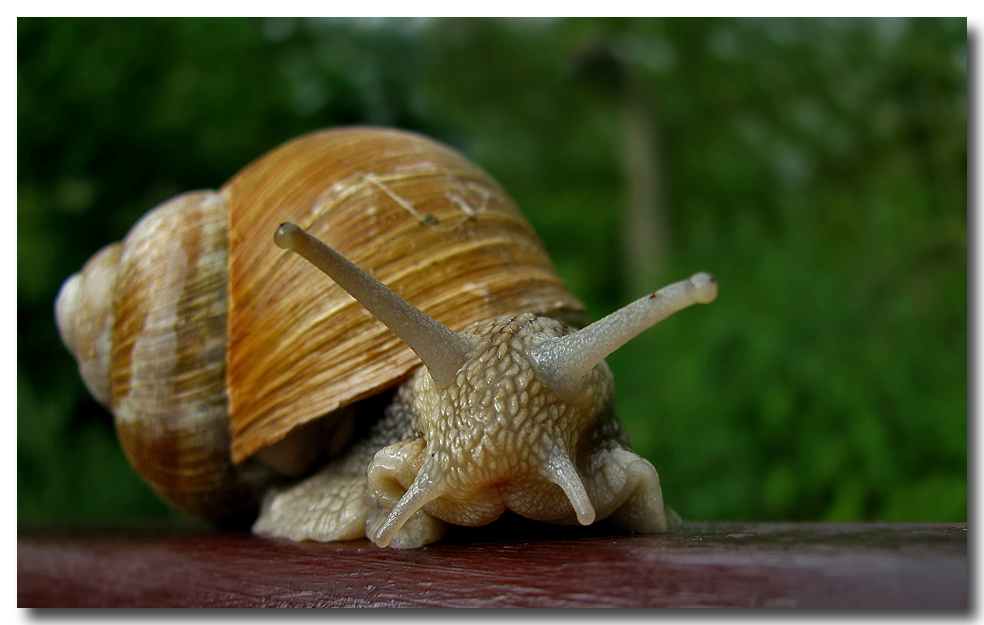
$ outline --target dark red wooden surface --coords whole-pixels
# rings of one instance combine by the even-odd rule
[[[880,608],[966,608],[968,603],[967,525],[963,524],[687,524],[677,533],[656,536],[591,534],[560,528],[520,532],[523,538],[465,532],[447,542],[415,550],[381,549],[365,541],[322,544],[263,539],[246,533],[199,531],[20,530],[18,541],[18,606],[23,607],[99,607],[179,606],[198,607],[309,606],[530,607],[672,607],[697,606]]]

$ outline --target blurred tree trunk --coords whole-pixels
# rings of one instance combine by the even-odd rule
[[[628,293],[632,298],[654,289],[659,264],[665,252],[665,237],[666,221],[654,104],[644,93],[630,69],[623,67],[622,93],[620,98],[621,134],[621,164],[625,193],[621,223],[622,250]]]

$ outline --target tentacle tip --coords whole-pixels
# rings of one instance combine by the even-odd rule
[[[373,543],[380,547],[384,548],[389,546],[392,538],[391,536],[387,536],[378,532],[373,536],[371,538]]]
[[[578,522],[583,526],[588,526],[594,523],[596,518],[596,514],[593,508],[583,512],[579,511],[576,513]]]
[[[381,547],[387,547],[391,542],[397,532],[403,524],[402,521],[396,522],[392,510],[380,526],[378,526],[373,534],[369,538],[377,545]]]
[[[296,243],[302,235],[303,231],[300,227],[293,223],[289,222],[285,222],[279,226],[274,235],[274,241],[277,246],[283,249],[292,250],[296,248]]]
[[[705,272],[701,272],[693,275],[690,279],[690,282],[694,288],[694,296],[696,301],[703,304],[708,304],[712,302],[716,299],[718,292],[718,286],[712,275]]]

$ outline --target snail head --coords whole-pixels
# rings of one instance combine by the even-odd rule
[[[369,468],[369,486],[378,502],[389,512],[374,527],[371,539],[383,547],[420,511],[452,524],[475,526],[489,523],[507,509],[530,519],[587,525],[610,514],[633,494],[620,486],[618,472],[605,465],[615,449],[628,446],[615,418],[613,380],[604,358],[639,333],[677,311],[696,303],[711,303],[718,289],[710,275],[702,272],[645,296],[579,331],[553,319],[526,314],[498,317],[476,323],[457,333],[439,323],[293,223],[279,227],[274,239],[279,246],[296,252],[318,266],[394,332],[422,359],[424,365],[409,382],[419,436],[379,450]]]

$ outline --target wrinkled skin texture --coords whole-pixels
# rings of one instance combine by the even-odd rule
[[[580,384],[584,391],[573,402],[564,402],[539,380],[526,355],[530,347],[548,337],[565,335],[572,329],[552,319],[521,315],[500,317],[472,325],[461,334],[475,338],[477,347],[449,387],[439,390],[424,367],[403,385],[370,436],[354,445],[348,453],[301,483],[268,493],[253,531],[300,540],[344,540],[367,536],[378,544],[404,548],[420,546],[441,539],[448,525],[480,526],[492,522],[507,509],[527,518],[560,524],[588,523],[606,518],[625,531],[668,532],[680,519],[664,506],[658,476],[649,462],[628,450],[628,439],[615,416],[613,377],[604,361],[593,369]]]

